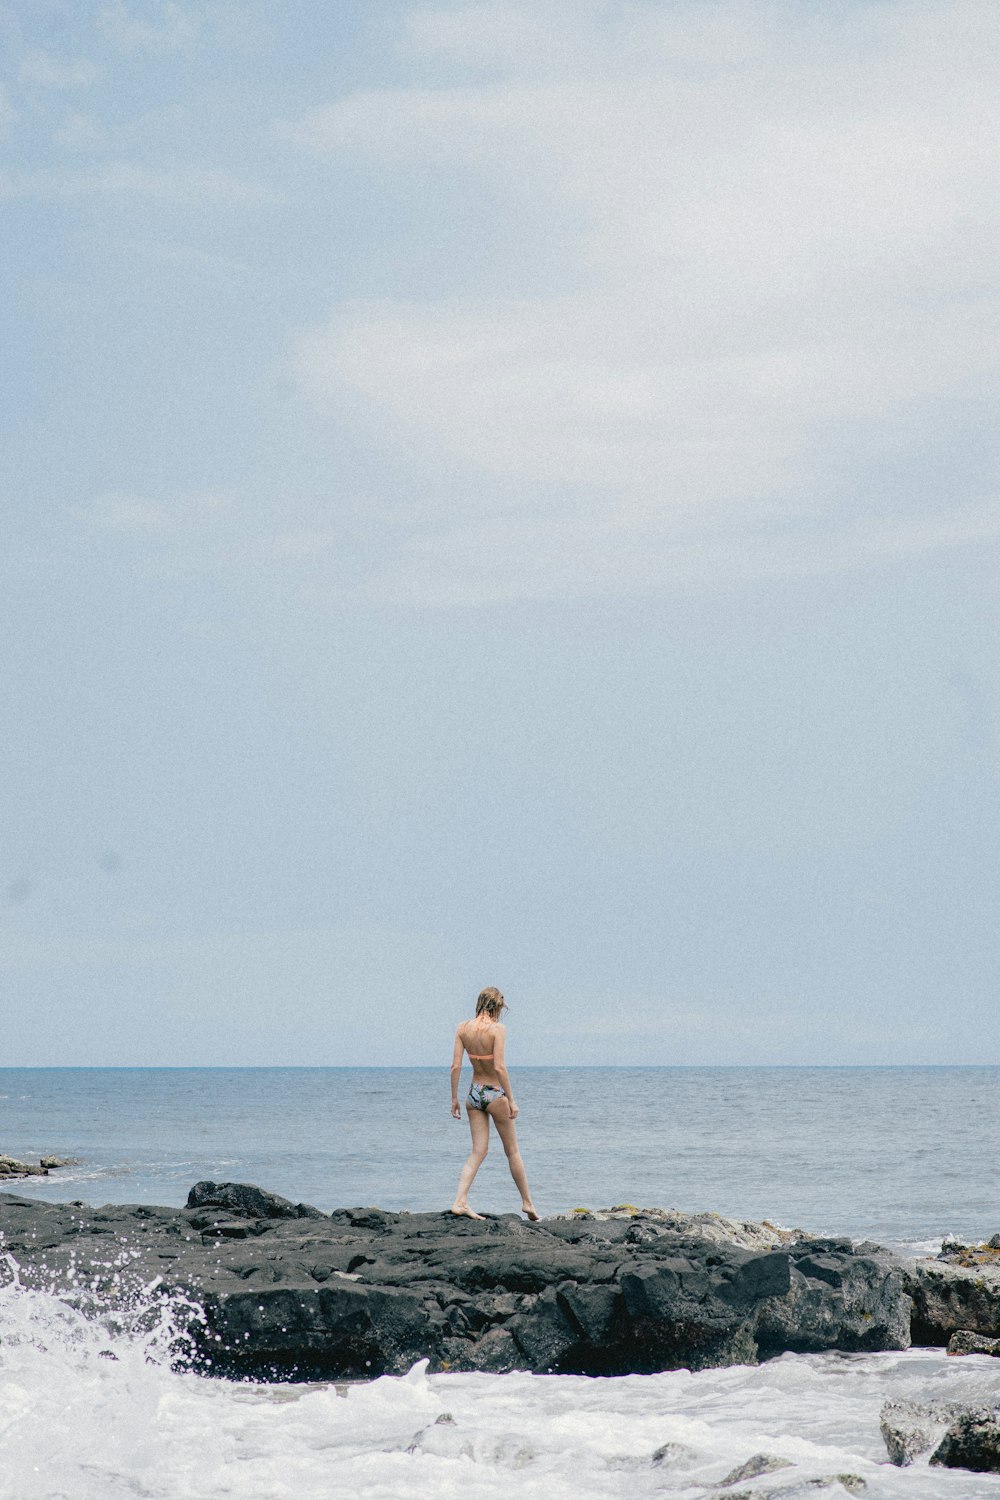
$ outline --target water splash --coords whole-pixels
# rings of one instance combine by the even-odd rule
[[[997,1500],[997,1478],[887,1465],[878,1427],[878,1412],[884,1399],[988,1401],[1000,1399],[1000,1368],[987,1357],[953,1360],[936,1350],[884,1355],[785,1357],[762,1366],[597,1380],[526,1375],[430,1375],[423,1360],[407,1376],[318,1386],[262,1385],[204,1378],[184,1368],[193,1311],[185,1301],[166,1297],[157,1282],[135,1286],[112,1307],[77,1289],[63,1296],[27,1283],[12,1258],[2,1257],[0,1272],[0,1494],[22,1500],[207,1500],[314,1500],[337,1493],[388,1500],[403,1494],[437,1500],[468,1500],[469,1489],[508,1487],[522,1500],[645,1500],[654,1496],[693,1500],[756,1454],[772,1454],[788,1463],[751,1486],[780,1500],[800,1494],[848,1494],[834,1476],[851,1473],[864,1482],[866,1500]]]

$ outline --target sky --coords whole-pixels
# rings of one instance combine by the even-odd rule
[[[507,995],[510,1064],[995,1064],[1000,942],[998,349],[1000,30],[991,0],[291,0],[0,0],[0,692],[0,968],[4,1065],[449,1065],[452,1030],[488,983]]]

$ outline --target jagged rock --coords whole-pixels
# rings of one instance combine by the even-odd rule
[[[510,1332],[505,1328],[493,1328],[463,1352],[460,1362],[464,1369],[489,1373],[504,1373],[516,1368],[522,1363],[518,1346]]]
[[[1000,1336],[1000,1234],[979,1245],[968,1245],[953,1239],[945,1239],[938,1257],[910,1263],[907,1269],[908,1290],[914,1302],[913,1335],[915,1343],[947,1345],[952,1335],[961,1332],[975,1333],[988,1338]]]
[[[880,1430],[891,1462],[900,1467],[908,1466],[918,1457],[931,1451],[941,1440],[948,1428],[962,1408],[952,1405],[893,1401],[883,1405],[880,1416]]]
[[[712,1212],[688,1213],[673,1209],[646,1208],[639,1209],[628,1203],[606,1210],[575,1210],[568,1214],[555,1216],[555,1221],[562,1220],[577,1223],[588,1220],[601,1223],[639,1219],[648,1231],[687,1235],[716,1243],[733,1244],[747,1249],[760,1250],[783,1247],[809,1238],[805,1231],[798,1229],[782,1229],[766,1220],[761,1222],[733,1220]]]
[[[547,1372],[564,1368],[569,1362],[580,1341],[578,1332],[564,1312],[557,1291],[549,1286],[536,1300],[528,1310],[511,1319],[508,1329],[523,1357],[519,1362],[522,1366],[536,1371]]]
[[[869,1351],[906,1348],[910,1346],[912,1309],[905,1274],[897,1262],[883,1249],[867,1254],[853,1249],[848,1239],[802,1241],[790,1251],[791,1274],[788,1294],[767,1301],[757,1320],[756,1335],[763,1356],[781,1351],[816,1352],[832,1348],[848,1351]]]
[[[913,1301],[912,1337],[915,1344],[945,1346],[954,1333],[966,1331],[990,1337],[1000,1335],[1000,1265],[993,1263],[962,1264],[959,1260],[938,1259],[915,1262],[906,1272],[906,1288]]]
[[[40,1167],[34,1167],[7,1156],[0,1154],[0,1178],[14,1178],[35,1175],[42,1175],[44,1169]]]
[[[696,1462],[698,1456],[694,1450],[678,1442],[667,1442],[656,1449],[651,1457],[652,1466],[675,1465],[679,1466]]]
[[[741,1299],[736,1288],[740,1268],[730,1269],[730,1278],[715,1276],[693,1256],[675,1256],[643,1263],[622,1272],[620,1279],[622,1308],[621,1335],[634,1345],[634,1368],[642,1371],[684,1366],[696,1369],[742,1362],[756,1362],[758,1351],[753,1329],[753,1297]]]
[[[232,1216],[254,1219],[312,1218],[321,1219],[326,1217],[318,1208],[302,1203],[294,1204],[289,1200],[251,1184],[235,1183],[216,1183],[204,1180],[195,1184],[189,1192],[186,1207],[190,1209],[201,1207],[222,1208]]]
[[[559,1289],[558,1298],[559,1306],[580,1339],[587,1345],[596,1348],[608,1342],[612,1335],[616,1315],[621,1307],[620,1292],[613,1285],[580,1285],[568,1281]]]
[[[995,1235],[984,1243],[970,1245],[952,1240],[944,1240],[937,1261],[948,1262],[968,1267],[980,1265],[993,1266],[1000,1266],[1000,1235]]]
[[[22,1162],[6,1155],[0,1154],[0,1180],[11,1180],[22,1178],[48,1175],[50,1170],[76,1164],[76,1158],[60,1158],[50,1155],[42,1157],[37,1165]]]
[[[1000,1358],[1000,1338],[989,1337],[966,1330],[960,1330],[952,1335],[948,1342],[947,1353],[953,1355],[986,1354]]]
[[[0,1155],[0,1179],[14,1179],[35,1176],[47,1175],[48,1169],[41,1161],[38,1166],[19,1161],[15,1159],[4,1155]]]
[[[239,1291],[212,1291],[203,1302],[209,1335],[202,1345],[202,1356],[214,1364],[213,1342],[219,1351],[219,1363],[228,1372],[295,1380],[327,1375],[332,1369],[346,1378],[407,1369],[425,1354],[428,1336],[428,1316],[421,1299],[399,1290],[337,1283],[311,1288],[301,1286]]]
[[[1000,1413],[988,1407],[966,1410],[950,1427],[929,1460],[931,1465],[965,1469],[973,1472],[1000,1473]]]
[[[342,1209],[328,1216],[248,1184],[197,1183],[185,1208],[41,1203],[0,1193],[0,1231],[27,1284],[49,1286],[66,1295],[124,1302],[135,1288],[154,1284],[193,1303],[187,1359],[211,1371],[292,1379],[353,1377],[403,1371],[422,1356],[436,1369],[615,1374],[752,1361],[788,1350],[906,1348],[910,1306],[898,1266],[879,1251],[859,1255],[847,1241],[794,1238],[776,1248],[766,1227],[764,1250],[748,1224],[736,1226],[739,1243],[720,1239],[714,1217],[710,1239],[658,1217],[636,1213],[526,1225],[512,1215],[475,1221],[444,1213],[398,1214],[375,1208]]]
[[[723,1489],[745,1480],[759,1477],[792,1466],[791,1461],[774,1455],[756,1454],[732,1471],[719,1483],[718,1488]]]

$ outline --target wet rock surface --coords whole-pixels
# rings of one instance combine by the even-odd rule
[[[949,1355],[987,1354],[993,1357],[1000,1357],[1000,1338],[989,1337],[966,1330],[962,1330],[953,1334],[948,1341],[947,1350]]]
[[[880,1416],[880,1429],[890,1461],[898,1467],[908,1467],[916,1459],[936,1448],[951,1425],[961,1413],[961,1407],[944,1403],[926,1404],[909,1401],[897,1401],[884,1404]]]
[[[889,1402],[882,1408],[880,1426],[890,1462],[904,1468],[928,1453],[930,1465],[965,1469],[978,1472],[1000,1472],[1000,1409],[941,1402],[926,1404],[911,1402]]]
[[[733,1470],[719,1482],[718,1489],[724,1489],[746,1480],[755,1478],[791,1467],[791,1461],[778,1456],[765,1454],[756,1454]]]
[[[907,1269],[907,1290],[913,1300],[913,1342],[922,1345],[948,1346],[952,1336],[961,1332],[992,1338],[1000,1336],[1000,1234],[983,1244],[970,1246],[956,1241],[945,1241],[938,1257],[910,1263]]]
[[[1000,1473],[1000,1411],[988,1408],[966,1410],[950,1427],[929,1460],[931,1465],[988,1473]]]
[[[51,1170],[74,1163],[69,1160],[50,1156],[40,1158],[38,1165],[22,1162],[0,1152],[0,1182],[36,1176],[47,1176]]]
[[[442,1213],[392,1213],[374,1208],[340,1209],[329,1215],[246,1184],[199,1183],[184,1208],[47,1203],[0,1193],[0,1232],[26,1283],[107,1302],[136,1295],[175,1294],[190,1301],[194,1364],[216,1372],[270,1379],[352,1378],[402,1371],[424,1356],[434,1369],[617,1374],[751,1362],[787,1351],[902,1349],[909,1345],[910,1303],[899,1264],[875,1247],[852,1248],[850,1240],[816,1239],[759,1225],[733,1224],[715,1217],[624,1210],[556,1218],[529,1225],[513,1215],[474,1221]]]

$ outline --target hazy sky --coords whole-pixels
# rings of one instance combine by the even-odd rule
[[[0,961],[4,1064],[448,1063],[452,1028],[483,984],[508,994],[512,1063],[995,1062],[1000,953],[998,349],[1000,31],[995,0],[436,0],[0,0],[0,227],[3,279]]]

